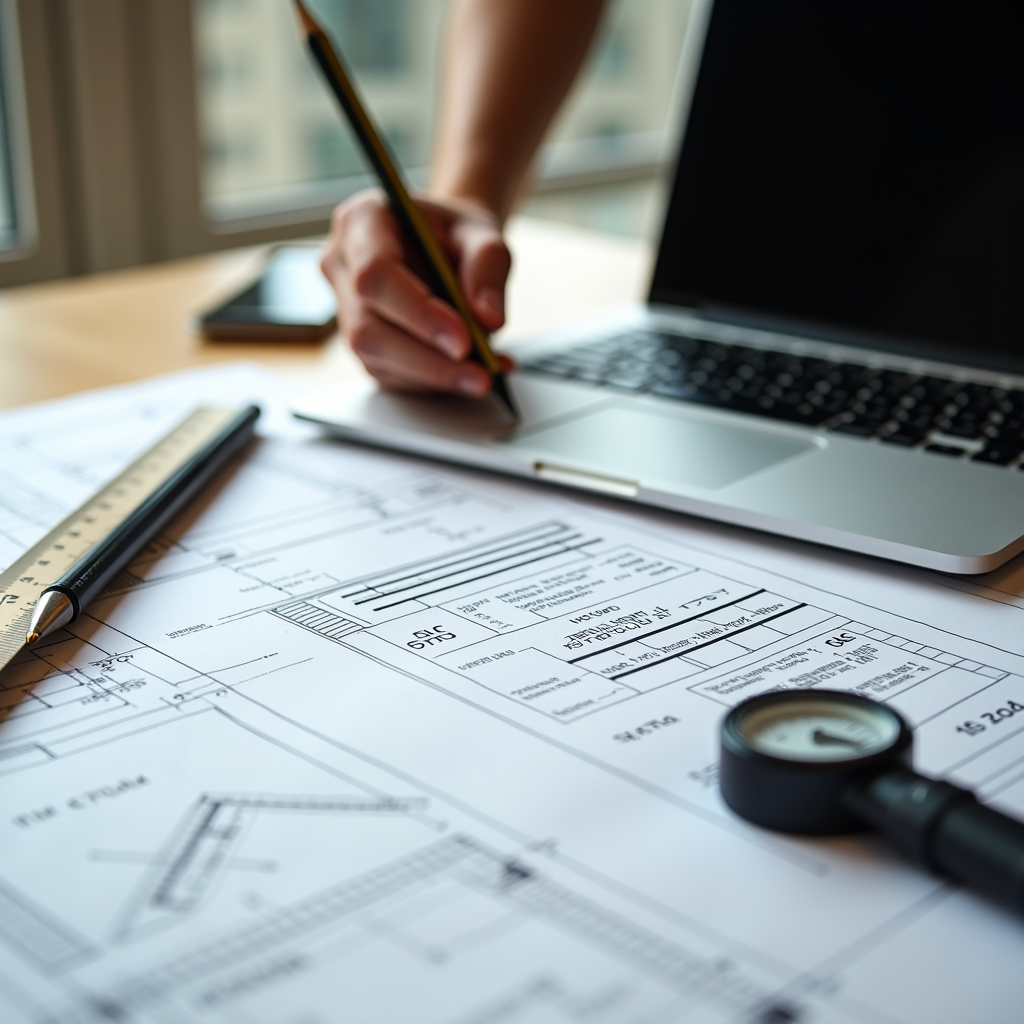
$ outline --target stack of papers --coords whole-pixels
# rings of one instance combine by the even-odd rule
[[[978,584],[341,444],[289,422],[283,385],[253,367],[187,373],[0,416],[0,565],[8,564],[197,403],[260,401],[267,411],[259,441],[73,624],[22,653],[0,676],[0,1020],[9,1021],[528,1023],[561,1022],[888,1024],[1019,1020],[1024,991],[1024,926],[1001,910],[905,862],[871,839],[798,840],[753,828],[724,808],[716,784],[718,723],[736,701],[771,688],[822,685],[889,700],[916,725],[917,768],[974,787],[984,801],[1024,817],[1024,714],[999,710],[1024,707],[1024,601],[1011,570]],[[826,641],[839,632],[855,636],[838,651]]]

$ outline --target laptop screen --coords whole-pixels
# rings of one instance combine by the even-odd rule
[[[1010,2],[878,0],[717,0],[711,16],[651,290],[651,301],[676,304],[758,325],[966,360],[971,363],[1024,371],[1024,3]]]

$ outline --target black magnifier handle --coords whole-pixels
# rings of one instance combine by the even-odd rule
[[[864,778],[848,788],[843,801],[854,813],[886,835],[904,854],[985,894],[1024,916],[1024,824],[979,803],[971,792],[940,780],[931,779],[904,768],[893,768]]]

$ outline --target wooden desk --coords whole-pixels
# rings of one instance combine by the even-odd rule
[[[0,409],[191,367],[245,358],[309,383],[323,384],[325,375],[345,376],[363,371],[338,336],[322,344],[207,342],[190,332],[189,319],[238,287],[258,270],[267,247],[236,250],[132,270],[0,291]],[[510,341],[590,312],[643,297],[650,257],[644,245],[535,220],[514,220],[508,233],[515,258],[509,297],[509,324],[502,336]]]
[[[267,249],[260,246],[149,267],[0,292],[0,409],[187,368],[242,358],[251,359],[314,388],[328,380],[364,372],[338,336],[319,344],[286,344],[207,342],[193,334],[187,326],[191,317],[237,287],[256,272]],[[641,244],[538,220],[521,219],[511,222],[509,237],[515,260],[509,287],[509,324],[500,337],[514,350],[515,340],[592,312],[643,298],[650,270],[651,252]],[[977,581],[1005,593],[1024,598],[1024,554]]]

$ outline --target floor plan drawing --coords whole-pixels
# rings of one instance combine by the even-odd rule
[[[204,793],[187,807],[168,840],[148,854],[140,850],[154,830],[149,819],[123,823],[118,835],[125,848],[79,845],[77,864],[65,845],[63,862],[80,881],[108,878],[104,891],[125,890],[127,911],[85,937],[41,908],[20,911],[0,937],[41,963],[40,975],[64,989],[50,1020],[160,1019],[172,1009],[206,1021],[226,1009],[269,1023],[311,999],[313,1010],[331,977],[350,963],[406,977],[429,992],[432,974],[446,975],[450,993],[443,1002],[452,1019],[491,999],[486,988],[469,979],[502,976],[509,963],[526,979],[546,978],[545,999],[561,991],[567,1015],[578,999],[563,994],[584,991],[600,1021],[599,1004],[607,1003],[605,1019],[655,1010],[670,1019],[687,1007],[702,1006],[716,1019],[757,1015],[781,1004],[763,967],[726,956],[704,937],[638,920],[637,911],[550,863],[542,845],[486,841],[461,828],[465,817],[429,798],[263,792]],[[289,748],[301,732],[280,721],[268,722],[231,693],[200,712],[168,708],[144,733],[126,732],[115,742],[122,754],[143,754],[146,763],[129,786],[82,792],[72,800],[156,799],[160,768],[181,745],[197,747],[196,776],[211,777],[218,752],[230,752],[229,774],[260,761],[259,780],[327,777],[334,789],[353,760],[327,751],[330,763],[295,758]],[[143,872],[133,885],[121,875],[134,866]],[[80,758],[102,760],[95,747],[80,751]],[[130,967],[110,970],[125,950]],[[43,820],[21,826],[29,830],[57,823]]]
[[[1024,609],[898,575],[871,592],[854,577],[780,571],[779,563],[695,526],[272,429],[190,511],[154,541],[74,624],[22,652],[0,677],[0,1019],[18,1024],[61,1022],[332,1022],[684,1024],[912,1024],[1011,1020],[1023,994],[1024,931],[1008,915],[860,838],[815,841],[768,834],[738,821],[721,803],[715,783],[718,721],[738,699],[773,688],[827,685],[890,701],[915,724],[918,767],[960,781],[1012,813],[1024,813]],[[172,419],[194,388],[171,385],[108,405],[111,416]],[[116,471],[124,425],[95,432],[96,474]],[[58,498],[25,476],[43,530]],[[21,502],[17,529],[5,536],[27,538],[29,504]]]

